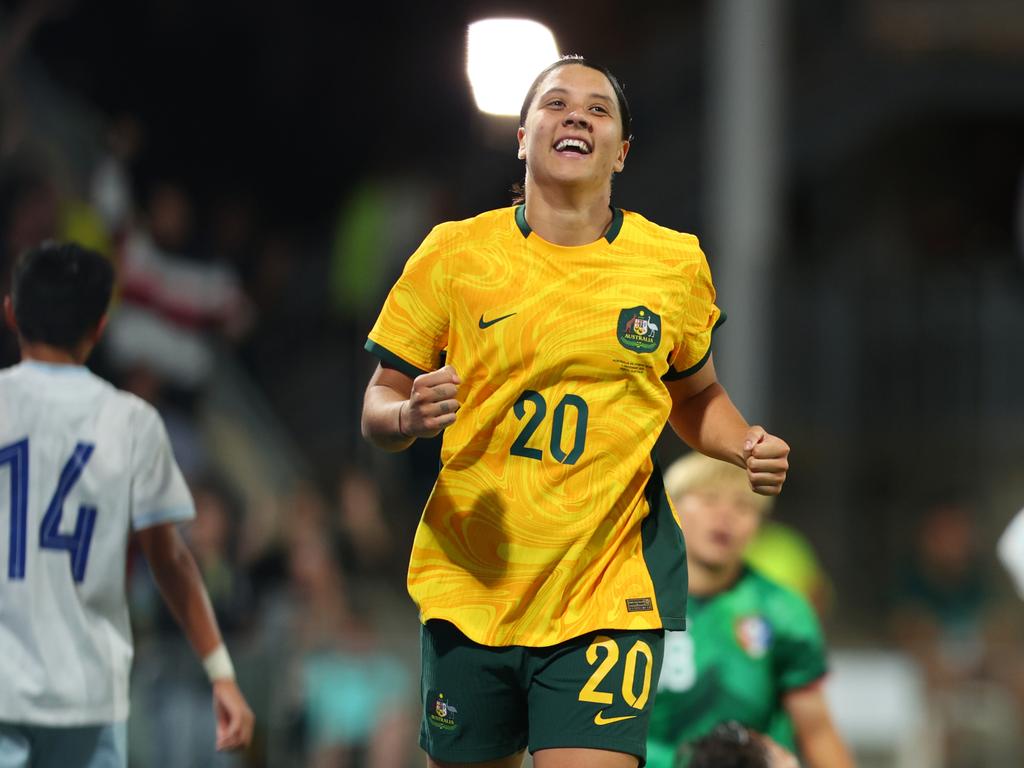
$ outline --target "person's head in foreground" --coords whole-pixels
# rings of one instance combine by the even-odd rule
[[[13,270],[10,295],[4,298],[5,317],[9,325],[18,335],[23,355],[51,362],[82,363],[87,358],[103,329],[114,282],[114,271],[109,261],[99,254],[73,243],[60,243],[50,241],[23,253],[16,262]]]
[[[687,768],[800,768],[796,758],[771,739],[750,729],[735,720],[717,725],[710,733],[684,749],[682,759]]]
[[[737,721],[728,721],[717,726],[708,734],[687,747],[684,751],[684,764],[689,768],[770,768],[767,750],[756,734]]]

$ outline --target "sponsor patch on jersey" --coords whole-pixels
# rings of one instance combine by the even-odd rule
[[[627,612],[645,612],[653,610],[653,604],[651,598],[647,597],[641,598],[632,598],[626,599]]]
[[[617,336],[619,343],[625,348],[636,352],[647,353],[655,351],[660,344],[661,332],[661,317],[644,306],[638,306],[621,310],[618,321]]]
[[[773,637],[773,631],[771,626],[761,615],[751,615],[740,618],[735,625],[735,631],[737,642],[749,656],[756,659],[764,656],[770,649]]]
[[[434,703],[433,709],[428,716],[428,720],[432,725],[440,730],[451,731],[458,727],[455,718],[457,710],[451,702],[445,698],[444,693],[438,693]]]

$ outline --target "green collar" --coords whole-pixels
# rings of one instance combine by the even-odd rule
[[[621,209],[610,206],[613,213],[612,221],[604,237],[611,244],[618,235],[622,227],[623,221],[623,213]],[[525,203],[517,206],[515,210],[515,219],[518,227],[524,238],[528,237],[532,231],[525,217]]]

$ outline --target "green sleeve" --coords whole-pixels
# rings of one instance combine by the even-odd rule
[[[775,673],[781,690],[786,691],[805,686],[821,678],[827,671],[825,644],[819,622],[811,606],[796,593],[785,590],[776,595],[776,615],[774,625],[777,635],[774,652]]]

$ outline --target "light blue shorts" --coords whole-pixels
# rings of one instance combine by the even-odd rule
[[[47,727],[0,722],[0,768],[93,768],[124,768],[127,764],[127,728],[124,722],[103,725],[71,727]]]

